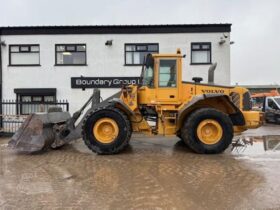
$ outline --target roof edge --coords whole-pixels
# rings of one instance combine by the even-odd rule
[[[24,26],[0,27],[0,35],[32,35],[55,34],[138,34],[161,33],[202,33],[225,32],[231,32],[231,24],[227,23],[223,24],[187,24],[153,25],[80,25],[72,26],[68,25],[64,26]]]

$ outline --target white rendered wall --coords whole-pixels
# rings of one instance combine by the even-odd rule
[[[218,64],[215,74],[215,83],[223,85],[230,85],[230,38],[228,37],[223,45],[219,45],[220,38],[223,37],[223,33],[185,33],[177,34],[173,34],[127,34],[123,35],[115,34],[103,34],[97,35],[93,34],[85,35],[17,35],[1,36],[1,40],[6,42],[7,46],[2,48],[3,82],[3,99],[15,99],[17,95],[13,92],[15,88],[57,88],[57,99],[67,99],[70,104],[70,111],[72,112],[78,109],[81,105],[90,95],[92,91],[90,88],[83,92],[81,89],[71,89],[71,77],[77,77],[81,76],[88,77],[103,77],[140,76],[141,66],[124,66],[124,43],[159,43],[159,53],[175,53],[177,48],[181,48],[183,54],[187,55],[183,63],[183,77],[185,81],[190,81],[193,76],[202,77],[204,82],[207,82],[208,69],[210,65],[190,65],[191,49],[190,51],[191,42],[211,42],[212,46],[212,63],[217,62]],[[55,66],[55,44],[65,44],[78,43],[85,43],[87,47],[87,66]],[[8,44],[40,44],[40,62],[41,66],[15,67],[9,66],[9,57]],[[101,94],[104,99],[118,91],[118,89],[101,89]],[[105,46],[105,42],[112,39],[113,41],[113,46]]]

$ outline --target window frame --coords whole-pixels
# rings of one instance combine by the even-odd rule
[[[16,113],[20,115],[28,115],[31,113],[27,113],[23,112],[23,106],[26,105],[39,105],[43,104],[44,105],[47,101],[45,101],[44,97],[47,96],[51,96],[54,98],[53,102],[51,102],[49,101],[49,104],[54,103],[54,105],[57,100],[57,96],[56,89],[54,88],[49,88],[51,89],[45,88],[33,88],[26,90],[23,92],[19,91],[21,92],[16,91],[16,89],[14,90],[16,94],[16,101],[20,102],[19,103],[16,109]],[[31,97],[31,101],[26,102],[22,101],[23,96],[24,97]],[[36,101],[32,99],[35,97],[41,97],[42,99],[42,101]],[[20,90],[25,90],[23,89],[17,89]]]
[[[20,105],[19,110],[19,114],[22,115],[29,115],[32,113],[25,113],[23,108],[25,108],[22,106],[27,105],[27,106],[29,105],[34,107],[34,105],[46,105],[46,103],[48,104],[55,103],[56,101],[56,95],[42,95],[38,94],[36,95],[30,94],[32,95],[19,95],[19,103]],[[45,101],[45,96],[50,96],[54,97],[54,100],[52,101]],[[22,100],[23,98],[24,97],[31,97],[31,101],[28,101],[26,102]],[[42,97],[40,98],[43,100],[39,101],[34,100],[34,97]]]
[[[81,44],[74,43],[76,44],[72,43],[67,43],[65,44],[55,44],[55,66],[87,66],[87,47],[86,43],[79,43]],[[57,53],[59,52],[84,52],[85,54],[85,63],[83,64],[58,64],[57,61]],[[77,51],[77,46],[81,46],[79,45],[84,45],[85,47],[85,51]],[[66,51],[68,45],[68,47],[71,46],[75,46],[75,51]],[[57,51],[57,46],[63,46],[65,47],[65,51]]]
[[[176,58],[161,58],[157,60],[158,64],[158,80],[157,84],[158,82],[157,87],[160,88],[177,88],[178,86],[178,59]],[[172,60],[172,61],[174,60],[176,64],[176,73],[175,77],[176,75],[175,85],[174,87],[170,86],[164,86],[160,85],[160,61],[162,61],[163,60]]]
[[[190,65],[211,65],[212,63],[212,43],[210,42],[192,42],[191,45],[191,60]],[[210,54],[210,62],[203,62],[197,63],[195,62],[194,64],[193,59],[193,51],[204,51],[208,52],[209,50]],[[202,49],[201,45],[202,46],[203,45],[209,45],[209,49]],[[193,49],[194,44],[195,45],[200,45],[200,49]]]
[[[124,46],[124,66],[142,66],[142,63],[138,64],[127,64],[126,59],[126,53],[129,52],[142,52],[155,53],[159,53],[159,43],[125,43]],[[148,45],[157,45],[158,51],[138,50],[137,51],[137,46],[147,46],[147,50],[148,49]],[[127,51],[126,48],[127,45],[135,45],[135,47],[136,51]]]
[[[40,45],[38,44],[12,44],[10,45],[9,46],[9,65],[7,66],[18,67],[23,67],[28,66],[26,67],[35,66],[41,66],[40,61],[41,63],[40,54]],[[39,64],[12,64],[11,61],[11,55],[14,53],[38,53],[39,55]],[[13,47],[19,47],[19,51],[17,52],[12,52],[11,49]],[[39,48],[39,50],[37,51],[31,51],[31,47],[32,47],[35,46]],[[21,47],[28,47],[28,51],[21,51]]]

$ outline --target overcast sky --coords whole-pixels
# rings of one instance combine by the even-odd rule
[[[208,23],[233,23],[232,29],[231,38],[235,43],[231,48],[231,80],[232,84],[238,83],[241,84],[280,84],[280,0],[74,0],[0,0],[1,4],[0,21],[0,26],[33,25],[73,25],[132,24],[185,24]]]

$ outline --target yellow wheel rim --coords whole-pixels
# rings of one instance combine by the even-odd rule
[[[105,144],[112,143],[118,135],[119,133],[119,129],[117,124],[116,121],[110,118],[100,118],[95,124],[93,128],[93,133],[96,139],[100,142]]]
[[[223,130],[220,124],[215,120],[209,119],[207,119],[200,122],[197,128],[197,135],[200,141],[204,143],[205,144],[211,145],[215,144],[221,140],[223,134]]]

